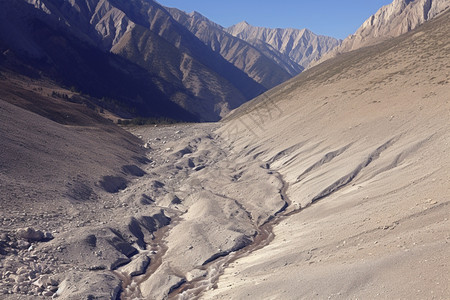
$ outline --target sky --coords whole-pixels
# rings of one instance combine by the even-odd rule
[[[212,0],[157,0],[160,4],[170,7],[175,7],[187,12],[197,11],[211,20],[225,28],[245,20],[251,25],[272,28],[296,28],[298,29],[307,28],[317,34],[330,36],[342,39],[355,32],[365,20],[377,11],[381,7],[392,2],[394,0],[270,0],[226,0],[222,1]]]

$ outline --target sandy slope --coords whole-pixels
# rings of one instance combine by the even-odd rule
[[[425,298],[445,299],[450,297],[450,246],[450,152],[450,94],[449,12],[419,30],[388,43],[349,54],[319,66],[261,97],[258,104],[253,103],[237,111],[221,132],[233,143],[235,151],[247,152],[248,157],[257,156],[282,174],[289,184],[288,194],[293,204],[288,210],[303,209],[288,217],[283,217],[274,229],[275,239],[267,246],[233,262],[220,278],[216,289],[203,294],[203,299],[300,299],[322,298],[357,299],[394,298],[398,299]]]

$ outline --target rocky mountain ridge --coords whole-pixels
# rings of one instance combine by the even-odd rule
[[[196,12],[189,13],[189,14],[174,8],[166,8],[170,13],[178,22],[184,26],[214,51],[220,54],[224,58],[238,68],[244,71],[250,77],[264,86],[269,89],[279,84],[300,73],[304,69],[288,58],[275,59],[280,55],[274,51],[272,56],[262,51],[257,47],[253,46],[241,39],[235,37],[225,31],[223,27],[211,21],[202,15]]]
[[[59,78],[67,77],[66,85],[76,87],[80,90],[98,90],[96,95],[113,97],[97,87],[96,81],[102,81],[101,70],[96,76],[97,80],[85,80],[81,75],[76,81],[67,74],[67,70],[75,68],[74,61],[67,61],[62,53],[80,50],[63,49],[67,45],[59,43],[59,53],[54,53],[41,43],[47,36],[64,33],[63,39],[70,35],[77,45],[84,44],[94,51],[114,54],[123,59],[122,63],[134,65],[140,68],[140,79],[150,85],[153,95],[146,93],[127,94],[123,103],[140,103],[145,106],[152,97],[164,98],[183,109],[199,121],[217,121],[232,109],[299,74],[309,62],[340,43],[332,38],[317,36],[308,30],[255,28],[248,25],[237,34],[216,24],[197,12],[188,14],[174,8],[165,8],[155,1],[134,0],[125,2],[116,0],[25,0],[15,1],[7,0],[12,6],[27,5],[25,14],[21,8],[16,17],[8,7],[10,16],[15,22],[4,22],[4,29],[0,39],[5,44],[3,49],[18,52],[27,57],[48,62],[52,70],[50,77]],[[36,41],[38,25],[27,28],[17,24],[17,20],[26,19],[29,25],[36,18],[47,25],[52,33],[39,31],[43,36]],[[84,71],[88,73],[91,64],[86,63]],[[133,110],[139,114],[140,109],[133,104]],[[88,62],[89,57],[81,55]],[[43,67],[37,67],[41,72]]]
[[[168,12],[156,2],[136,0],[124,2],[113,0],[73,0],[67,1],[45,0],[22,0],[10,5],[28,4],[29,8],[34,7],[35,11],[23,17],[32,18],[41,11],[40,20],[52,28],[60,28],[69,34],[99,50],[116,54],[129,62],[142,68],[148,73],[147,78],[156,86],[158,90],[172,101],[203,121],[212,121],[217,120],[230,109],[234,108],[265,91],[264,87],[249,77],[218,54],[212,51],[190,32],[172,18]],[[22,35],[26,40],[22,46],[15,47],[8,43],[5,48],[29,53],[34,48],[41,53],[40,57],[48,56],[48,51],[43,51],[44,46],[36,47],[39,41],[33,41],[34,34]],[[6,24],[5,32],[14,31]],[[143,95],[139,101],[147,101]],[[26,30],[39,29],[35,27]],[[31,43],[34,47],[28,47]]]
[[[317,61],[312,64],[315,65],[341,53],[352,51],[367,46],[374,45],[390,38],[399,36],[416,28],[425,22],[439,15],[450,7],[450,1],[446,0],[395,0],[390,4],[382,7],[376,13],[366,20],[356,32],[345,39],[341,45],[332,50]]]
[[[244,21],[226,29],[227,32],[248,42],[258,48],[259,48],[262,42],[272,47],[282,54],[287,56],[296,63],[305,68],[313,61],[340,44],[340,40],[330,37],[317,35],[307,29],[295,29],[291,28],[283,29],[278,28],[274,29],[261,27],[255,27]]]

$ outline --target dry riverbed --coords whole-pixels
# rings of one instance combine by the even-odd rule
[[[171,297],[191,298],[214,286],[223,269],[232,259],[266,243],[272,237],[270,230],[273,217],[286,209],[288,202],[285,184],[279,174],[270,170],[270,166],[256,159],[250,161],[239,153],[234,153],[229,145],[215,133],[219,124],[187,124],[183,125],[134,127],[126,129],[142,140],[147,154],[140,159],[141,164],[125,166],[120,174],[103,177],[97,184],[104,190],[94,203],[74,205],[74,217],[55,213],[42,236],[33,237],[20,235],[19,228],[27,225],[32,229],[43,227],[41,222],[23,222],[24,217],[2,230],[2,249],[5,255],[2,260],[1,289],[7,299],[18,299],[57,296],[62,299],[78,299],[82,297],[119,297],[123,299],[161,299]],[[5,225],[11,218],[3,218]]]

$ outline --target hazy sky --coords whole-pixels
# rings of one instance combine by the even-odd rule
[[[269,0],[225,0],[221,1],[215,0],[156,0],[161,4],[165,6],[178,8],[187,12],[197,11],[222,26],[227,27],[245,20],[252,25],[275,28],[307,28],[318,34],[327,35],[342,39],[355,32],[361,24],[381,7],[392,2],[392,0]]]

